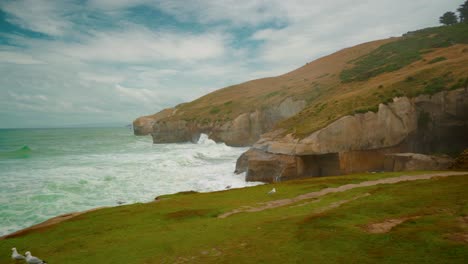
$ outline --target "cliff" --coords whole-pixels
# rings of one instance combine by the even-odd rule
[[[153,119],[151,133],[154,143],[166,143],[185,142],[189,141],[196,142],[202,132],[208,134],[209,138],[219,142],[223,142],[231,146],[244,146],[251,145],[259,139],[260,135],[270,130],[278,121],[283,120],[294,115],[304,108],[305,104],[303,100],[294,101],[290,98],[287,98],[278,104],[265,109],[260,109],[250,112],[241,113],[232,120],[205,121],[172,119],[166,120]]]
[[[166,118],[170,116],[174,113],[174,109],[173,108],[169,108],[161,111],[153,115],[140,117],[134,120],[133,123],[134,134],[140,136],[148,135],[152,133],[153,131],[153,126],[155,122],[161,119]]]
[[[385,160],[390,154],[403,152],[432,153],[458,153],[468,146],[468,93],[467,88],[441,92],[431,96],[423,95],[413,98],[402,97],[394,99],[392,103],[380,104],[377,113],[371,112],[345,116],[323,128],[302,139],[296,138],[291,133],[283,136],[282,131],[274,131],[263,135],[261,139],[246,153],[240,158],[237,165],[236,172],[247,172],[247,179],[254,181],[258,180],[271,182],[304,177],[346,174],[367,171],[381,171],[385,169]],[[448,168],[450,162],[441,162]],[[395,157],[407,157],[412,155],[399,155]],[[437,164],[434,158],[432,164]],[[430,169],[426,166],[421,169]],[[413,156],[419,158],[418,154]]]
[[[340,174],[372,170],[382,170],[385,155],[404,152],[456,154],[467,146],[466,88],[468,84],[468,24],[459,24],[451,26],[424,29],[399,37],[369,42],[342,50],[309,63],[300,68],[280,76],[255,80],[217,90],[193,101],[160,112],[152,116],[139,118],[135,122],[135,134],[151,134],[155,143],[167,143],[197,141],[201,133],[207,133],[211,139],[232,146],[253,146],[253,149],[240,158],[237,172],[247,171],[247,180],[272,181],[311,176]],[[420,157],[415,154],[408,157]]]
[[[212,140],[234,146],[250,146],[259,139],[261,134],[272,130],[281,131],[281,136],[290,135],[297,139],[313,140],[310,135],[345,116],[370,110],[376,112],[381,103],[389,103],[394,97],[405,97],[412,98],[422,94],[430,95],[442,91],[464,87],[468,82],[468,25],[460,24],[455,26],[431,28],[413,32],[402,37],[373,41],[342,50],[309,63],[298,69],[280,76],[255,80],[217,90],[191,102],[182,104],[150,116],[140,117],[134,121],[135,135],[152,135],[155,143],[167,143],[191,141],[197,140],[200,133],[207,133]]]

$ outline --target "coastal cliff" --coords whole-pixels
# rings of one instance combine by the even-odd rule
[[[408,154],[389,157],[397,153],[442,154],[456,155],[468,146],[467,114],[468,60],[468,25],[459,24],[449,27],[428,28],[398,37],[365,43],[339,51],[311,62],[293,71],[279,76],[254,80],[220,89],[188,103],[184,103],[151,116],[140,117],[134,121],[135,135],[151,135],[154,143],[196,142],[202,132],[217,142],[223,142],[230,146],[253,146],[250,150],[239,158],[236,173],[247,172],[247,180],[272,182],[303,177],[346,174],[356,172],[385,170],[384,159],[393,160],[394,166],[385,166],[394,170],[416,164],[428,164],[421,161],[433,160],[442,167],[450,163],[446,158],[430,157]]]
[[[451,91],[446,91],[431,95],[422,95],[411,99],[406,97],[395,98],[392,103],[379,105],[378,111],[345,116],[304,138],[295,138],[293,134],[282,135],[281,131],[275,131],[264,134],[252,149],[242,155],[237,163],[236,172],[247,172],[247,180],[271,182],[304,177],[346,174],[358,172],[385,170],[385,158],[393,153],[412,152],[429,154],[434,153],[460,153],[468,144],[468,92],[465,88]],[[446,169],[451,164],[446,162]],[[431,162],[436,164],[438,160]]]
[[[294,101],[290,98],[287,98],[278,105],[262,110],[258,109],[252,112],[246,112],[240,114],[232,120],[204,121],[200,122],[195,120],[168,120],[157,118],[147,122],[148,126],[152,126],[151,129],[145,129],[152,135],[154,143],[196,142],[202,133],[207,134],[209,138],[217,142],[223,142],[231,146],[249,146],[256,142],[260,137],[260,135],[270,130],[278,122],[294,115],[304,108],[305,104],[303,100]]]

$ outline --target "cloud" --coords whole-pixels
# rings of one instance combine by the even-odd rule
[[[150,4],[155,1],[147,0],[89,0],[87,3],[88,7],[95,8],[107,11],[114,11],[124,9],[126,8],[144,4]]]
[[[28,64],[32,65],[37,64],[43,64],[44,62],[34,59],[32,56],[15,52],[5,51],[0,51],[0,63],[4,63],[23,64]]]
[[[8,1],[9,0],[0,3],[0,8],[8,15],[6,19],[8,22],[29,30],[55,36],[63,35],[67,29],[69,29],[72,25],[66,18],[66,13],[70,8],[71,3],[63,1],[33,0],[20,0]]]
[[[443,0],[383,0],[379,1],[353,0],[322,1],[316,0],[250,0],[198,1],[146,0],[91,0],[85,1],[5,0],[0,3],[6,30],[0,34],[0,125],[62,125],[58,122],[92,123],[98,120],[109,120],[128,123],[137,116],[150,114],[182,102],[192,100],[216,89],[253,79],[277,75],[290,71],[312,60],[337,50],[367,41],[398,35],[410,30],[437,25],[438,16],[447,10],[455,10],[459,3]]]
[[[224,37],[220,34],[213,33],[199,34],[164,32],[155,32],[143,27],[133,27],[121,31],[101,32],[93,32],[91,36],[87,37],[77,44],[62,43],[57,47],[58,51],[67,56],[73,57],[81,60],[92,61],[129,62],[143,62],[163,60],[177,60],[186,61],[208,59],[216,58],[222,56],[224,52]]]
[[[150,89],[135,89],[124,87],[118,84],[115,87],[116,92],[120,95],[119,96],[125,100],[135,100],[141,103],[141,102],[146,103],[155,103],[159,101],[158,94],[157,92],[149,90]]]
[[[91,81],[99,83],[106,83],[113,84],[121,82],[125,79],[125,77],[121,75],[110,74],[102,73],[98,74],[98,73],[85,72],[81,72],[77,74],[80,78],[86,81]]]
[[[44,95],[40,94],[35,95],[25,94],[18,94],[12,91],[7,92],[9,93],[10,97],[18,101],[23,101],[29,103],[31,103],[39,101],[48,101],[48,97]]]

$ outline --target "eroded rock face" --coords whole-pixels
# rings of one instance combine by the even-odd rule
[[[455,160],[453,165],[452,165],[451,169],[460,170],[468,170],[468,149],[465,149]]]
[[[257,110],[253,112],[243,113],[238,116],[233,120],[222,123],[198,123],[194,121],[176,120],[167,121],[163,119],[155,120],[151,131],[154,143],[172,143],[192,141],[197,141],[201,133],[207,134],[209,138],[217,142],[223,142],[227,145],[232,146],[250,146],[258,140],[261,134],[266,132],[272,128],[277,122],[296,114],[305,107],[305,101],[294,101],[290,98],[286,98],[280,105],[264,110]]]
[[[445,170],[451,167],[454,161],[453,159],[448,156],[434,156],[415,153],[397,153],[393,154],[389,154],[385,155],[384,164],[385,171],[405,171],[428,170]]]
[[[149,135],[152,131],[152,127],[154,123],[154,119],[151,117],[145,116],[135,119],[133,122],[134,135],[140,136]]]
[[[275,164],[275,158],[280,165],[285,159],[285,155],[295,159],[295,168],[292,161],[289,164],[287,176],[280,170],[263,169],[263,175],[256,178],[268,178],[276,180],[307,177],[345,174],[370,171],[428,169],[447,169],[448,160],[431,158],[432,163],[417,154],[412,154],[411,158],[401,156],[389,156],[389,154],[407,152],[430,153],[458,153],[468,146],[468,93],[465,88],[447,92],[442,92],[432,96],[424,95],[412,99],[406,98],[396,98],[393,103],[387,105],[381,104],[377,113],[372,112],[343,117],[324,128],[303,139],[297,139],[291,134],[283,136],[281,131],[274,131],[263,135],[253,148],[264,153],[268,153],[268,163]],[[249,165],[246,169],[248,177],[250,171],[254,171],[256,175],[260,175],[265,162],[256,157],[263,157],[258,153],[252,157],[244,156],[243,164]],[[393,157],[396,165],[385,167],[385,160]],[[255,160],[250,163],[250,158]]]
[[[236,173],[241,173],[246,172],[246,180],[249,181],[274,182],[290,179],[297,178],[297,170],[299,159],[295,156],[271,154],[254,149],[251,149],[244,153],[239,159],[236,165]]]
[[[134,135],[141,136],[148,135],[152,133],[154,124],[159,120],[167,117],[173,115],[171,114],[175,113],[175,109],[173,108],[169,108],[163,110],[156,114],[149,116],[143,116],[136,119],[133,122]]]
[[[425,95],[410,99],[405,97],[395,98],[393,103],[386,105],[380,103],[378,113],[371,112],[343,117],[324,128],[315,132],[303,139],[296,139],[291,134],[279,137],[274,133],[266,133],[253,147],[272,153],[294,155],[306,155],[336,153],[345,151],[364,150],[385,148],[398,145],[413,136],[408,144],[413,144],[412,148],[416,150],[436,151],[444,148],[446,153],[450,147],[459,152],[460,144],[468,145],[468,94],[465,88],[453,91],[442,92],[432,96]],[[429,146],[424,148],[424,142]]]
[[[194,123],[183,120],[179,120],[175,121],[157,121],[153,126],[153,130],[151,133],[154,143],[167,143],[190,142],[197,142],[199,138],[201,133],[198,127]]]

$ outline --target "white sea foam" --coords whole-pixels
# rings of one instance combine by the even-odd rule
[[[191,190],[201,192],[222,190],[229,185],[233,188],[251,186],[259,183],[245,183],[245,175],[237,175],[233,173],[237,157],[247,148],[235,148],[216,143],[203,134],[197,144],[186,143],[180,144],[165,144],[153,145],[150,138],[131,136],[126,130],[118,132],[114,141],[105,133],[93,143],[83,139],[74,143],[64,141],[62,147],[52,138],[50,144],[57,144],[49,148],[39,144],[30,148],[41,153],[56,153],[52,155],[39,155],[26,159],[0,160],[0,235],[6,234],[42,221],[60,214],[103,206],[113,206],[120,202],[130,203],[151,201],[159,195]]]

